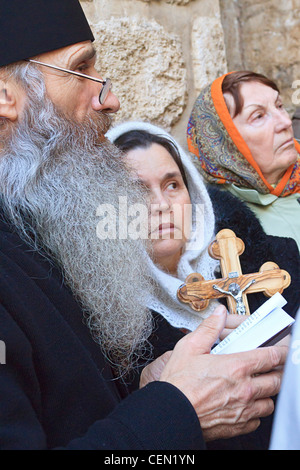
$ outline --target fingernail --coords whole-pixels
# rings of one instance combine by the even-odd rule
[[[220,305],[217,307],[216,308],[213,313],[215,315],[221,316],[224,315],[225,311],[226,313],[226,309],[225,306],[221,305]]]

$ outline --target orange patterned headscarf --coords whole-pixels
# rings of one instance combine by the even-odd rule
[[[247,144],[238,131],[228,111],[222,92],[222,83],[227,73],[217,79],[202,91],[195,103],[189,121],[187,131],[188,149],[195,157],[195,165],[203,176],[209,183],[218,184],[229,184],[234,183],[238,186],[255,189],[264,194],[270,193],[281,197],[300,192],[300,155],[296,163],[291,165],[275,188],[267,182],[253,157]],[[300,144],[295,140],[296,151],[300,154]]]

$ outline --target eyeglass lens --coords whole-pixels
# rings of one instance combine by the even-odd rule
[[[108,78],[107,78],[101,89],[99,96],[99,100],[100,104],[104,104],[104,103],[111,88],[112,84],[110,79]]]

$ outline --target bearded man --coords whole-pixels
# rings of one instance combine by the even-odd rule
[[[117,150],[103,137],[110,123],[109,114],[118,111],[119,102],[110,89],[110,81],[102,79],[95,69],[95,51],[92,44],[94,39],[78,0],[1,0],[0,100],[1,132],[0,163],[0,257],[1,280],[0,295],[0,341],[5,345],[6,361],[0,365],[0,448],[5,449],[205,449],[207,441],[249,433],[259,426],[261,418],[273,412],[272,396],[278,393],[281,381],[281,372],[276,368],[285,362],[286,348],[275,347],[224,357],[208,355],[225,324],[226,311],[222,306],[194,332],[180,339],[172,352],[167,351],[183,335],[172,332],[172,345],[169,337],[170,329],[157,327],[151,338],[153,319],[144,305],[151,288],[145,266],[145,248],[139,241],[115,239],[99,240],[96,233],[98,205],[107,204],[117,207],[120,196],[126,196],[129,205],[145,199],[144,191],[131,178]],[[130,394],[123,379],[139,364],[164,353],[143,370],[140,389]],[[150,341],[155,337],[159,339],[151,350]]]

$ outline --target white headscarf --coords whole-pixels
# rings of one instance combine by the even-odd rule
[[[216,300],[211,300],[208,307],[200,312],[194,311],[190,306],[179,301],[177,297],[177,291],[188,275],[194,272],[200,273],[206,281],[215,278],[215,269],[219,266],[219,262],[211,258],[208,253],[208,247],[215,237],[214,228],[215,222],[212,204],[202,178],[194,166],[190,158],[177,143],[172,136],[162,129],[149,123],[134,121],[129,121],[116,126],[109,130],[106,136],[112,143],[124,133],[135,130],[141,130],[164,137],[172,141],[178,149],[187,179],[190,198],[193,206],[198,208],[203,215],[200,219],[194,215],[192,225],[193,235],[180,259],[176,277],[161,270],[149,257],[149,261],[154,281],[156,285],[155,294],[149,299],[148,307],[159,313],[174,327],[187,329],[192,331],[207,317],[211,314],[218,304]]]

